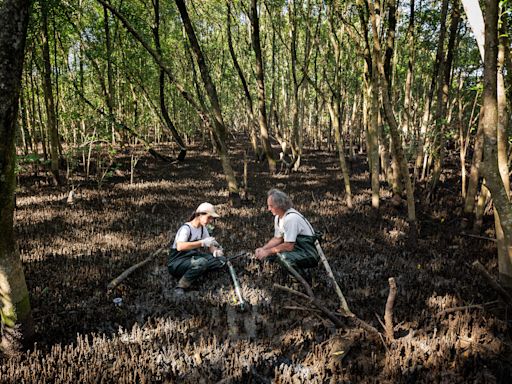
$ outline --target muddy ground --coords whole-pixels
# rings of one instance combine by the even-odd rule
[[[496,294],[470,266],[477,259],[493,274],[497,274],[497,256],[493,241],[462,235],[460,185],[456,172],[447,172],[433,203],[423,205],[421,185],[417,188],[418,244],[409,243],[406,205],[395,206],[384,183],[380,212],[372,211],[367,166],[363,155],[353,161],[351,177],[355,208],[349,209],[344,202],[343,185],[335,153],[307,149],[299,172],[269,176],[264,163],[249,159],[248,197],[240,207],[230,206],[220,163],[208,150],[196,146],[189,151],[185,162],[169,165],[144,154],[136,166],[134,184],[130,185],[130,149],[118,153],[113,171],[102,180],[85,179],[80,164],[73,174],[74,197],[72,204],[67,201],[70,187],[52,187],[43,175],[22,174],[17,195],[16,230],[36,324],[36,346],[24,356],[0,362],[0,382],[25,382],[286,383],[395,382],[444,383],[509,383],[512,375],[510,315]],[[239,313],[227,270],[209,274],[194,291],[177,298],[172,291],[176,281],[167,272],[165,255],[160,255],[109,292],[106,287],[113,278],[167,244],[171,235],[202,200],[218,205],[222,218],[215,223],[214,234],[230,255],[245,250],[252,251],[272,236],[272,218],[265,205],[266,191],[272,187],[281,188],[291,196],[297,209],[325,234],[323,248],[352,311],[384,334],[383,317],[389,290],[388,278],[395,277],[398,288],[393,317],[395,342],[370,334],[340,315],[344,326],[339,330],[307,301],[272,287],[276,283],[297,288],[293,281],[275,265],[258,263],[249,256],[234,261],[250,310]],[[313,292],[332,311],[339,310],[339,300],[321,267],[313,275]],[[242,149],[237,149],[233,157],[236,173],[243,174]],[[482,237],[493,237],[491,216],[485,216]],[[445,310],[463,305],[469,308],[451,312]],[[173,155],[167,146],[161,146],[161,153]],[[122,298],[121,305],[114,304],[114,298]]]

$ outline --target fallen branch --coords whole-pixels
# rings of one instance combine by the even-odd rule
[[[111,290],[121,283],[121,282],[133,272],[148,263],[163,252],[163,251],[167,249],[167,247],[162,247],[153,253],[148,257],[142,261],[137,264],[134,265],[127,269],[122,273],[110,282],[107,287],[108,290]]]
[[[393,309],[397,291],[396,283],[394,278],[390,277],[388,280],[390,289],[386,304],[384,317],[386,337],[388,342],[392,342],[394,340],[393,327]]]
[[[507,305],[512,306],[512,296],[496,281],[494,277],[490,275],[483,265],[478,261],[472,263],[472,267],[481,273],[481,274],[487,281],[497,292],[504,301],[505,301]]]
[[[448,308],[439,312],[434,316],[439,317],[440,317],[446,314],[454,312],[463,311],[469,309],[485,309],[486,306],[489,306],[498,303],[498,301],[492,301],[487,303],[479,304],[475,304],[463,306]]]
[[[471,234],[469,233],[461,232],[461,235],[465,236],[479,239],[484,240],[495,242],[496,242],[496,239],[482,236]]]
[[[283,309],[294,310],[302,311],[306,311],[316,313],[320,313],[321,311],[319,310],[307,307],[297,306],[284,306]]]
[[[341,321],[335,314],[330,311],[325,307],[323,305],[319,300],[314,297],[311,297],[303,293],[287,287],[277,284],[273,284],[274,287],[283,291],[296,295],[305,299],[312,303],[315,306],[324,313],[335,326],[337,328],[342,328],[344,324]]]

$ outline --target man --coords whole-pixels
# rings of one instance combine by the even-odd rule
[[[275,259],[281,264],[287,263],[291,266],[303,277],[310,281],[308,274],[305,269],[318,266],[319,256],[315,244],[316,239],[315,232],[308,220],[292,207],[292,203],[289,197],[282,191],[275,189],[271,189],[267,195],[267,202],[268,210],[275,216],[274,223],[274,237],[267,242],[264,246],[255,250],[255,255],[257,259],[262,260],[268,257]]]

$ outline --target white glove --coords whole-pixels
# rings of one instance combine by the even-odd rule
[[[209,247],[216,241],[214,237],[208,237],[206,238],[201,240],[201,246],[204,247],[208,248]]]
[[[214,251],[213,254],[214,257],[219,257],[224,256],[224,253],[222,249],[218,249]]]

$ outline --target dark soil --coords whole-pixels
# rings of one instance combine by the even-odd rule
[[[331,152],[307,150],[299,172],[269,176],[264,163],[249,160],[248,194],[240,207],[230,205],[220,162],[207,150],[193,148],[183,163],[167,164],[145,154],[137,164],[134,184],[130,185],[130,153],[117,155],[115,172],[98,184],[97,179],[85,180],[77,169],[73,176],[75,192],[73,204],[68,203],[69,187],[51,187],[43,177],[21,176],[17,197],[16,230],[36,324],[37,345],[24,356],[1,362],[0,382],[50,382],[303,383],[375,382],[468,383],[509,383],[512,376],[510,318],[502,301],[470,265],[477,259],[492,273],[497,274],[497,256],[494,242],[463,235],[461,228],[462,203],[457,172],[447,172],[431,204],[422,204],[422,186],[417,187],[418,242],[411,242],[405,202],[396,204],[384,183],[380,211],[372,209],[368,174],[364,156],[352,161],[353,210],[346,207],[337,156]],[[273,288],[273,283],[298,287],[277,265],[254,261],[251,256],[234,260],[249,310],[239,313],[227,270],[209,274],[194,291],[177,298],[172,290],[176,282],[167,272],[165,254],[158,257],[108,292],[106,287],[113,278],[167,244],[177,228],[203,200],[217,205],[222,216],[216,223],[214,234],[229,254],[253,250],[272,237],[272,216],[266,209],[266,191],[273,186],[290,194],[296,206],[324,235],[323,248],[352,312],[385,334],[381,323],[389,291],[388,278],[395,277],[398,289],[394,310],[394,342],[368,333],[350,320],[340,316],[345,327],[336,330],[331,322],[302,299]],[[332,312],[339,310],[339,301],[322,267],[313,275],[313,291]],[[234,167],[239,176],[243,173],[243,150],[233,151]],[[482,236],[493,237],[491,216],[486,216]],[[474,306],[453,312],[443,310],[470,305]],[[113,299],[122,298],[122,304],[115,305]],[[164,146],[159,151],[172,156]]]

